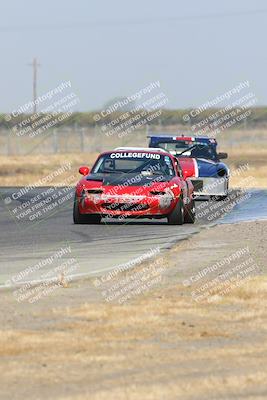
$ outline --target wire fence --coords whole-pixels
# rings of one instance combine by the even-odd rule
[[[86,152],[100,152],[112,149],[121,146],[148,146],[148,141],[147,136],[152,133],[167,133],[171,135],[187,134],[191,132],[183,127],[170,126],[163,129],[161,125],[147,126],[134,130],[130,133],[123,135],[114,134],[108,136],[99,126],[91,127],[70,127],[54,128],[46,131],[40,135],[33,137],[27,135],[19,136],[11,130],[0,130],[0,155],[11,156],[16,156],[44,154],[56,154]],[[236,147],[244,142],[249,143],[253,146],[257,143],[266,143],[267,135],[267,130],[232,130],[224,133],[216,137],[220,145],[230,147]]]
[[[122,136],[114,135],[108,136],[97,126],[94,128],[84,128],[80,127],[70,128],[56,128],[48,130],[43,134],[35,137],[31,137],[27,135],[22,136],[18,136],[10,130],[0,130],[0,154],[8,156],[20,155],[41,154],[75,153],[78,152],[101,152],[119,146],[147,146],[147,136],[149,129],[145,127],[140,130],[135,130],[133,133]]]

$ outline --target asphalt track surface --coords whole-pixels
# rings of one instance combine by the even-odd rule
[[[39,280],[45,272],[53,274],[56,265],[71,259],[76,268],[73,271],[72,275],[96,275],[105,273],[120,265],[124,264],[145,254],[152,254],[151,249],[168,249],[175,243],[190,236],[211,223],[218,223],[215,219],[208,220],[210,214],[203,215],[205,204],[209,207],[209,202],[197,202],[197,210],[198,220],[194,225],[188,224],[181,226],[169,226],[166,220],[128,220],[121,222],[114,220],[105,220],[99,225],[74,225],[72,220],[73,188],[69,188],[65,193],[58,195],[60,189],[51,189],[52,194],[47,192],[47,188],[34,189],[23,195],[17,201],[13,200],[14,193],[19,193],[20,188],[0,188],[0,224],[1,228],[0,239],[0,285],[2,286],[17,279],[19,273],[37,265],[40,261],[44,261],[42,267],[26,273],[21,282]],[[63,201],[54,200],[55,205],[53,209],[42,213],[44,207],[49,206],[49,202],[41,208],[36,207],[35,211],[18,218],[20,211],[29,209],[52,195]],[[235,208],[239,208],[239,220],[242,220],[242,206],[237,206],[227,215],[228,223],[234,222]],[[48,258],[58,253],[61,248],[67,251],[56,262],[46,264]],[[266,194],[258,191],[255,198],[262,196],[266,202]],[[256,199],[243,201],[246,206]]]

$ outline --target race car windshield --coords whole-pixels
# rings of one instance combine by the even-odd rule
[[[174,171],[172,160],[169,156],[151,153],[136,153],[114,153],[106,154],[100,157],[97,163],[93,168],[91,172],[93,174],[124,174],[134,174],[153,175],[174,176],[175,172]]]
[[[192,142],[186,141],[178,141],[180,142],[164,143],[159,143],[159,147],[165,150],[166,150],[172,154],[178,156],[180,155],[184,157],[202,158],[206,159],[217,160],[217,156],[216,152],[213,147],[207,144],[203,143]]]

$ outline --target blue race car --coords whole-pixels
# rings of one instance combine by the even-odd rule
[[[202,137],[184,136],[150,135],[149,147],[157,148],[158,147],[168,151],[170,153],[178,158],[181,165],[189,158],[194,159],[194,175],[191,179],[194,186],[194,196],[200,199],[213,198],[220,200],[227,198],[229,186],[229,176],[230,172],[228,167],[223,163],[220,160],[228,157],[227,153],[217,153],[217,142],[215,138]]]

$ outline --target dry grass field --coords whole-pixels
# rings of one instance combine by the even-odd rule
[[[78,168],[82,165],[86,165],[91,166],[99,153],[94,152],[78,153],[46,154],[19,156],[0,156],[0,186],[22,186],[31,184],[35,184],[41,179],[54,172],[63,164],[70,163],[71,167],[69,171],[60,175],[51,181],[51,185],[64,185],[64,181],[68,180],[70,184],[75,184],[79,178]],[[267,187],[267,145],[267,141],[259,142],[257,136],[254,143],[237,141],[234,145],[225,137],[220,146],[221,151],[227,151],[229,156],[226,162],[229,166],[232,172],[231,185],[233,187],[263,188]],[[240,174],[234,173],[240,166],[248,164],[248,169]],[[115,148],[111,144],[108,148]],[[145,145],[140,142],[139,145]],[[133,146],[133,143],[128,144]]]
[[[231,181],[231,187],[263,188],[267,188],[267,148],[248,148],[245,144],[237,148],[231,149],[228,151],[229,155],[229,159],[226,161],[230,168],[232,174]],[[248,169],[240,174],[236,173],[239,167],[248,164]]]
[[[34,398],[35,388],[45,386],[47,390],[53,388],[53,396],[49,398],[80,400],[126,400],[159,400],[163,398],[172,399],[214,399],[233,394],[240,399],[247,393],[246,398],[257,398],[248,394],[267,387],[266,351],[267,345],[266,333],[267,311],[267,279],[250,282],[241,289],[210,305],[199,305],[193,302],[181,286],[175,285],[164,290],[159,290],[127,306],[121,306],[101,304],[96,305],[86,304],[74,309],[54,310],[53,317],[59,321],[52,330],[34,331],[30,329],[24,331],[12,330],[2,331],[0,335],[0,355],[2,360],[8,360],[8,369],[1,363],[0,369],[2,382],[10,383],[15,380],[23,395],[23,382],[31,380],[32,396],[27,395],[28,399]],[[76,387],[72,393],[59,394],[68,385]],[[46,315],[36,315],[37,318],[46,318]],[[257,399],[265,398],[258,394]],[[35,376],[30,378],[31,370]],[[65,322],[61,322],[63,313]],[[57,381],[60,385],[57,391]]]
[[[92,165],[99,153],[69,153],[67,154],[45,155],[17,156],[0,156],[0,186],[24,186],[38,183],[40,179],[44,178],[56,171],[63,165],[70,162],[70,168],[53,179],[51,180],[50,185],[64,185],[65,180],[70,184],[75,184],[78,180],[80,176],[78,170],[81,165]],[[37,186],[47,186],[47,183],[41,184]]]

